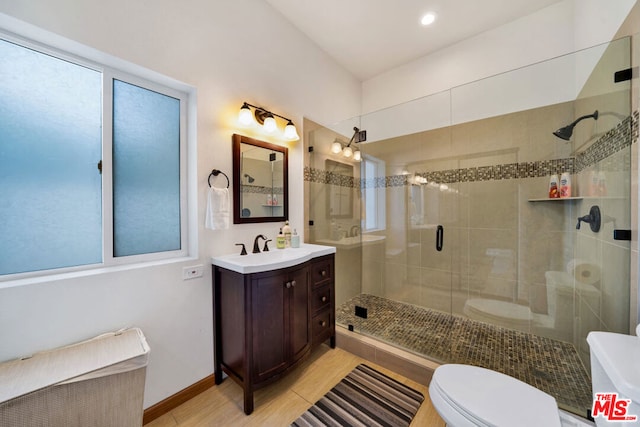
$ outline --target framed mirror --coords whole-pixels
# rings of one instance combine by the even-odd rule
[[[272,222],[282,222],[288,218],[288,148],[258,140],[245,136],[233,134],[233,190],[234,224],[245,223]]]
[[[327,159],[325,162],[325,168],[330,177],[326,195],[327,218],[343,218],[345,219],[353,217],[353,200],[355,196],[353,188],[353,181],[354,177],[353,166],[348,164],[342,163]]]

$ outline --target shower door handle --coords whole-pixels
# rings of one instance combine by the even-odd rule
[[[442,251],[443,247],[444,230],[443,226],[439,225],[437,226],[436,239],[436,250],[438,251]]]

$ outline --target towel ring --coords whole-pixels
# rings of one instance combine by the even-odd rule
[[[230,182],[228,176],[223,172],[217,169],[213,169],[208,178],[208,183],[209,187],[212,187],[210,180],[212,176],[217,176],[220,174],[224,175],[224,176],[227,180],[227,187],[225,188],[229,188]]]

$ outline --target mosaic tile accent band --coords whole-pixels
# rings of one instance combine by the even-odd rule
[[[574,346],[571,344],[523,332],[503,328],[457,316],[367,294],[360,294],[336,308],[336,322],[344,326],[353,325],[355,332],[364,334],[440,362],[469,364],[495,370],[519,379],[555,397],[560,407],[585,417],[592,404],[591,380]],[[368,308],[368,319],[355,316],[355,305]]]
[[[558,159],[494,165],[490,166],[455,169],[418,173],[414,174],[436,184],[512,179],[545,177],[564,172],[576,174],[625,149],[637,141],[638,133],[639,112],[635,111],[632,116],[626,118],[614,128],[607,132],[584,151],[573,157]],[[304,167],[304,181],[360,188],[373,188],[405,186],[409,184],[409,175],[398,175],[382,177],[366,180],[341,175],[316,168]]]
[[[240,188],[241,193],[267,194],[283,194],[283,187],[269,187],[265,186],[245,185],[241,185],[241,190]]]

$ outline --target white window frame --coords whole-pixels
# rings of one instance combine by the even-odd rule
[[[172,262],[197,258],[197,213],[195,195],[196,180],[194,167],[196,160],[195,147],[196,129],[196,93],[195,88],[144,68],[40,29],[0,13],[0,38],[24,47],[81,66],[100,72],[102,76],[102,187],[102,241],[103,259],[101,263],[9,274],[0,276],[0,282],[10,282],[16,280],[45,277],[69,273],[102,271],[111,267],[145,265],[149,263]],[[115,79],[179,99],[180,105],[180,243],[180,250],[116,257],[113,254],[113,209],[112,138],[113,124],[112,119],[113,83]]]
[[[363,193],[363,202],[366,216],[361,220],[361,229],[365,232],[384,231],[386,228],[386,187],[383,185],[378,187],[377,183],[373,183],[373,187],[370,187],[371,183],[367,181],[370,179],[366,174],[366,164],[375,165],[375,180],[384,179],[386,172],[386,163],[382,160],[369,155],[364,155],[361,164],[361,176],[364,176],[365,182],[365,187]],[[367,220],[371,214],[367,209],[367,202],[370,197],[374,197],[375,212],[372,212],[375,217],[375,223],[373,227],[367,227]]]

